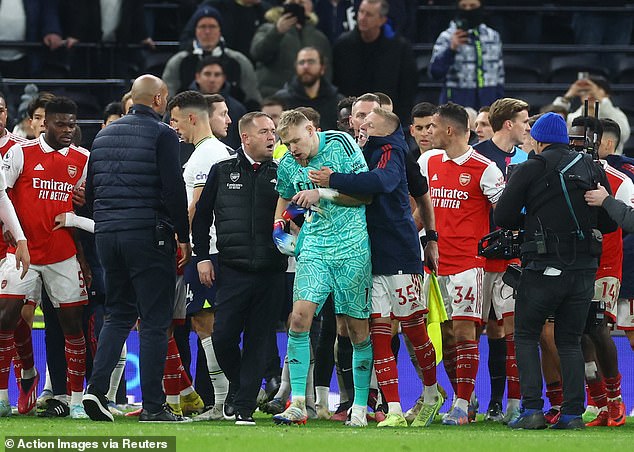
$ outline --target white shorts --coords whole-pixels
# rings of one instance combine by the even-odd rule
[[[185,283],[183,275],[177,275],[176,278],[175,295],[173,317],[173,323],[178,324],[184,324],[186,316],[187,295],[187,291],[189,287],[187,283]]]
[[[482,290],[484,269],[480,267],[469,269],[457,274],[445,276],[438,276],[437,279],[449,320],[470,320],[480,324],[482,321]]]
[[[56,308],[77,306],[87,304],[87,292],[83,276],[78,262],[75,256],[60,262],[43,265],[31,265],[24,278],[20,280],[21,270],[17,270],[15,256],[9,253],[0,270],[2,278],[0,285],[0,298],[23,298],[40,303],[42,283],[48,294],[52,304]]]
[[[605,313],[608,317],[608,320],[612,323],[616,323],[617,317],[617,302],[620,289],[620,281],[615,277],[604,277],[596,280],[595,283],[594,299],[602,301],[605,303]]]
[[[485,272],[483,279],[483,291],[482,314],[482,319],[485,323],[489,318],[489,313],[492,305],[494,310],[496,318],[499,321],[505,317],[514,315],[515,301],[513,294],[513,289],[501,280],[505,272]]]
[[[634,331],[634,298],[619,298],[617,304],[617,329],[621,330],[630,331]]]
[[[404,320],[418,314],[422,315],[427,312],[426,299],[422,292],[422,276],[419,274],[399,274],[395,275],[372,275],[372,309],[371,318],[387,317],[402,320]]]

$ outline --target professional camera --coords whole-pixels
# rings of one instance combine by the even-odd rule
[[[595,113],[594,117],[588,116],[588,101],[587,98],[584,102],[584,107],[583,116],[575,119],[576,120],[580,118],[583,119],[583,125],[584,129],[582,134],[569,134],[569,143],[570,149],[579,152],[586,153],[592,156],[595,161],[599,159],[598,155],[599,143],[599,134],[597,129],[601,128],[598,118],[599,106],[599,102],[595,100]],[[589,131],[588,124],[592,122],[594,124],[592,132],[592,136],[589,136]]]
[[[503,229],[499,229],[484,236],[478,243],[478,255],[491,259],[511,259],[520,257],[520,246],[523,238],[521,232]]]

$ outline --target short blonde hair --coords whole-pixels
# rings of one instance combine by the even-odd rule
[[[289,127],[299,126],[305,123],[310,123],[309,119],[301,112],[296,109],[283,112],[278,123],[277,130],[278,135],[282,138],[287,135]]]
[[[390,134],[397,130],[400,124],[400,121],[397,115],[382,107],[376,107],[371,111],[381,117],[384,120],[387,130],[389,130]]]

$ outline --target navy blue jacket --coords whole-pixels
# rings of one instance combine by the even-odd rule
[[[172,225],[181,242],[189,242],[189,228],[186,193],[179,160],[179,146],[177,134],[150,108],[144,105],[134,104],[130,113],[101,130],[95,138],[88,163],[88,174],[86,188],[87,202],[92,208],[95,225],[95,233],[154,228],[158,220]]]
[[[417,274],[422,272],[420,249],[417,229],[412,216],[409,200],[405,161],[408,148],[401,127],[387,137],[370,137],[364,148],[364,154],[370,171],[358,174],[349,174],[333,173],[330,178],[330,187],[349,193],[374,195],[372,203],[366,207],[367,226],[371,244],[372,266],[372,273],[376,275]]]

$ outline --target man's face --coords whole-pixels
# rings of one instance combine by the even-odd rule
[[[270,105],[266,106],[262,106],[261,111],[265,113],[271,117],[276,127],[277,127],[280,117],[283,112],[283,107],[280,105]]]
[[[352,132],[350,122],[351,110],[347,108],[343,108],[339,110],[338,115],[337,126],[338,130],[351,134]]]
[[[51,113],[44,119],[45,135],[46,142],[55,149],[60,149],[64,147],[68,147],[71,143],[75,133],[76,127],[76,115],[63,113]]]
[[[4,98],[0,97],[0,137],[4,135],[6,130],[7,116],[7,110],[6,103]]]
[[[386,21],[387,17],[381,16],[380,11],[381,7],[380,3],[376,3],[372,4],[365,1],[362,1],[359,7],[359,10],[357,14],[357,27],[360,32],[376,31],[380,29]]]
[[[314,147],[313,136],[315,132],[314,126],[309,123],[310,122],[288,128],[285,136],[281,137],[295,160],[304,166],[308,160],[314,153]]]
[[[320,62],[319,53],[315,50],[303,50],[298,53],[296,63],[296,74],[301,84],[305,86],[313,86],[323,75],[325,71],[324,67]]]
[[[213,104],[213,111],[210,116],[210,126],[214,135],[218,138],[225,138],[228,133],[228,128],[232,121],[228,113],[228,108],[225,102],[217,102]]]
[[[263,116],[254,119],[252,124],[242,133],[242,142],[246,150],[253,159],[257,161],[271,160],[275,144],[275,125],[270,118]]]
[[[107,126],[114,121],[115,121],[121,118],[123,116],[116,114],[108,116],[108,117],[102,127],[103,128]]]
[[[373,108],[380,107],[379,103],[372,101],[361,101],[355,103],[352,107],[352,111],[350,117],[350,125],[354,132],[356,138],[359,134],[359,130],[361,125],[365,120],[366,116],[371,113]]]
[[[481,7],[481,1],[479,0],[460,0],[458,4],[458,8],[462,10],[469,10],[476,9],[480,7]]]
[[[195,30],[195,36],[201,47],[206,50],[211,50],[217,46],[221,36],[221,30],[218,21],[212,17],[204,17],[198,21]]]
[[[45,132],[44,120],[45,118],[45,110],[42,106],[34,110],[33,116],[30,121],[31,128],[35,137],[38,137],[40,134]]]
[[[493,131],[489,121],[489,112],[480,112],[476,118],[475,125],[475,131],[478,136],[479,143],[480,142],[487,140],[493,137]]]
[[[511,122],[510,136],[514,145],[519,145],[523,143],[527,134],[530,132],[529,117],[528,113],[525,109],[515,115]]]
[[[432,148],[441,149],[446,149],[448,142],[449,142],[448,127],[445,120],[438,114],[433,114],[430,127],[431,131],[431,144]]]
[[[413,124],[410,125],[410,134],[414,139],[421,153],[423,153],[431,149],[432,149],[431,140],[431,136],[432,132],[431,130],[432,116],[427,116],[423,117],[419,117],[413,118]]]
[[[203,94],[216,94],[220,92],[226,81],[226,78],[222,67],[216,64],[212,64],[204,67],[200,72],[195,74],[195,80]]]
[[[376,136],[380,137],[388,135],[386,128],[385,119],[379,115],[373,112],[371,112],[366,116],[365,120],[360,127],[360,134],[369,137]]]
[[[185,109],[181,109],[180,107],[175,107],[171,110],[170,119],[170,124],[178,134],[181,138],[181,139],[187,143],[193,143],[194,128],[191,116],[191,112],[189,112]]]

